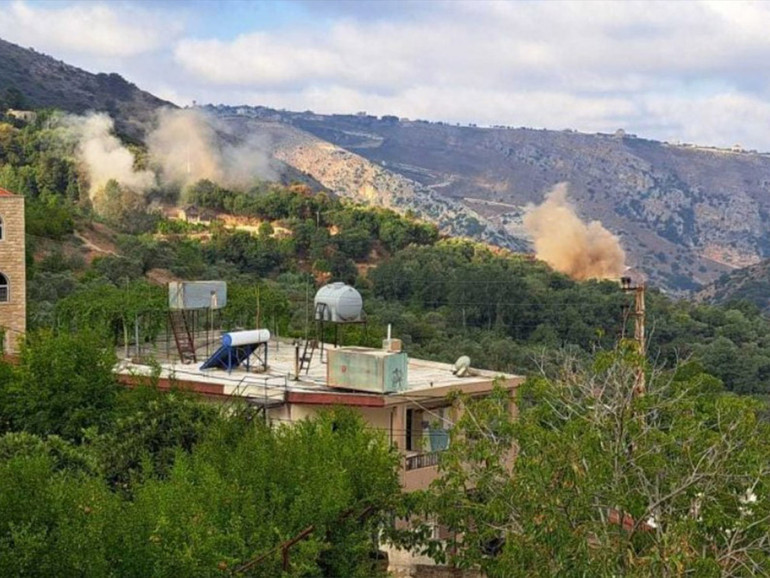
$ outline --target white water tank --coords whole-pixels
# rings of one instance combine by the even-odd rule
[[[222,337],[222,344],[225,346],[236,346],[265,343],[270,340],[270,332],[266,329],[258,329],[256,330],[250,330],[226,333]]]
[[[342,282],[336,282],[321,287],[316,294],[314,300],[316,319],[340,323],[362,321],[362,299],[360,293],[352,287]]]

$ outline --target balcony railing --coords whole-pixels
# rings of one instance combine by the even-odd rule
[[[437,466],[439,462],[439,457],[443,450],[425,453],[424,453],[406,457],[405,470],[407,471],[424,468]]]

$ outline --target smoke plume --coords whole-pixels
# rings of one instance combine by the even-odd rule
[[[238,139],[231,135],[226,127],[211,117],[197,110],[191,109],[178,110],[166,109],[159,112],[157,128],[149,135],[147,142],[151,159],[160,166],[162,181],[188,185],[202,179],[208,179],[225,186],[238,188],[248,186],[257,178],[272,180],[277,176],[271,165],[266,143],[257,135],[251,135],[245,139]]]
[[[542,204],[531,209],[524,217],[524,226],[533,238],[537,257],[550,265],[556,270],[564,273],[576,280],[618,278],[625,269],[625,253],[620,244],[618,237],[609,231],[598,221],[593,221],[587,224],[580,220],[571,204],[567,201],[567,185],[563,183],[555,186],[546,196]]]
[[[189,185],[201,179],[208,179],[226,187],[243,188],[253,183],[255,179],[276,180],[278,175],[272,166],[267,143],[261,135],[249,135],[245,138],[238,138],[230,133],[227,127],[212,117],[196,110],[179,110],[165,109],[158,113],[156,127],[147,137],[149,164],[155,170],[136,170],[134,154],[115,136],[113,119],[105,113],[90,113],[84,116],[64,115],[56,119],[56,126],[62,130],[66,141],[74,143],[77,156],[89,174],[91,198],[112,178],[135,193],[143,193],[157,185]]]
[[[134,155],[113,135],[114,122],[106,113],[92,113],[85,116],[66,115],[58,119],[57,124],[67,132],[77,143],[76,150],[78,157],[88,171],[91,197],[111,179],[138,191],[143,192],[155,185],[155,176],[151,171],[134,169]]]

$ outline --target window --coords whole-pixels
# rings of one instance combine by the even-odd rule
[[[4,274],[0,273],[0,302],[9,302],[9,285],[7,277]]]
[[[413,415],[414,411],[413,409],[406,409],[406,451],[413,451],[413,438],[412,440],[413,432],[413,428],[412,424],[414,417]]]
[[[4,238],[4,222],[1,216],[0,217],[0,240],[1,242]]]

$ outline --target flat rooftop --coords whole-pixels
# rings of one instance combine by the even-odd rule
[[[199,369],[206,358],[200,356],[197,362],[184,364],[179,361],[160,362],[161,385],[169,386],[173,383],[215,397],[242,397],[267,406],[284,402],[380,406],[402,403],[412,398],[442,398],[454,390],[472,394],[490,390],[495,380],[499,378],[505,387],[514,387],[524,380],[522,376],[472,368],[469,375],[462,377],[454,376],[452,364],[408,358],[406,390],[390,393],[370,393],[328,386],[327,381],[327,354],[334,345],[324,344],[322,359],[320,347],[315,349],[308,367],[295,376],[295,347],[291,341],[272,339],[268,343],[268,368],[264,371],[258,358],[252,354],[249,370],[244,364],[230,372],[220,369]],[[127,381],[152,374],[152,366],[131,360],[121,360],[115,370]],[[371,353],[380,351],[372,348]]]

